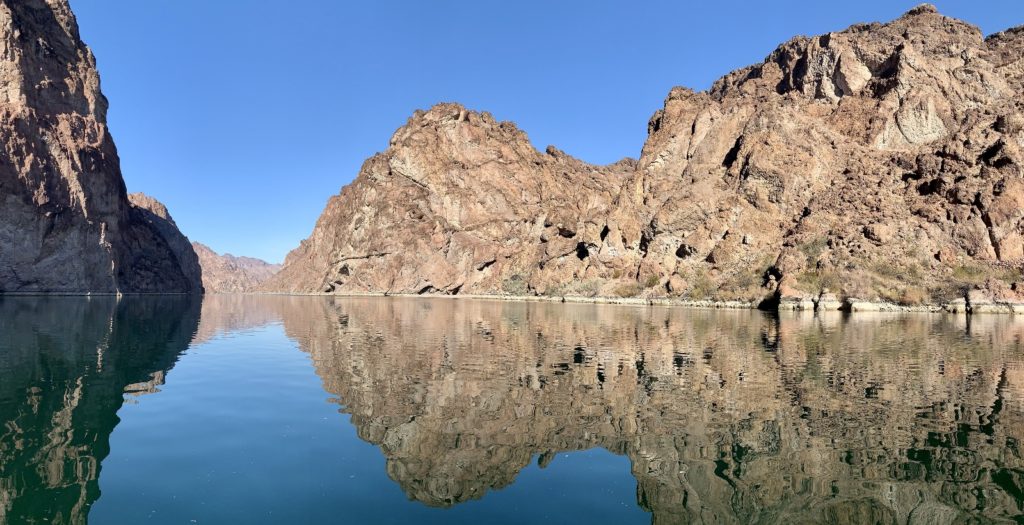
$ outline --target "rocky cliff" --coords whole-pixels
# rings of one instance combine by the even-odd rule
[[[1024,144],[1024,28],[984,37],[975,26],[940,15],[933,7],[923,4],[890,23],[859,24],[839,32],[787,41],[760,63],[728,74],[703,93],[675,87],[648,124],[649,134],[639,159],[599,168],[572,158],[552,147],[539,153],[516,126],[450,103],[417,113],[392,138],[386,151],[368,160],[353,183],[330,201],[310,237],[288,256],[284,269],[266,285],[271,290],[308,292],[473,293],[527,295],[600,295],[760,301],[775,298],[799,307],[838,307],[843,297],[911,304],[948,302],[974,292],[975,303],[1021,300],[1024,253],[1024,175],[1021,171],[1021,149]]]
[[[130,204],[120,170],[118,155],[106,124],[107,102],[101,92],[94,56],[80,39],[77,24],[66,0],[0,0],[0,209],[0,292],[201,292],[198,274],[183,266],[165,226],[153,223],[151,213]]]
[[[159,201],[143,193],[133,193],[128,195],[129,201],[134,208],[139,219],[153,231],[159,234],[166,243],[171,252],[178,267],[184,275],[189,283],[205,283],[199,257],[193,248],[193,244],[181,233],[166,207]]]
[[[219,254],[201,243],[195,242],[190,246],[198,257],[202,270],[202,280],[204,288],[207,292],[226,293],[243,293],[257,290],[261,285],[279,271],[281,267],[256,258],[235,256],[230,254]]]

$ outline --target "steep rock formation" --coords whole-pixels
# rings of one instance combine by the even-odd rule
[[[271,264],[259,259],[247,257],[240,257],[229,254],[220,255],[202,243],[194,242],[191,246],[198,258],[199,263],[202,268],[202,280],[204,288],[207,292],[224,293],[241,293],[254,291],[267,280],[280,270],[281,265]]]
[[[117,152],[106,125],[107,102],[102,93],[93,55],[80,39],[77,24],[66,0],[0,0],[0,187],[0,292],[201,292],[198,276],[181,267],[174,248],[161,228],[155,228],[147,212],[131,205],[121,176]]]
[[[813,38],[798,37],[780,46],[761,63],[729,74],[704,93],[676,87],[650,121],[648,137],[639,161],[595,168],[552,149],[540,154],[514,126],[448,103],[417,114],[393,136],[388,150],[368,160],[354,182],[331,200],[309,239],[289,255],[283,271],[266,285],[273,290],[346,293],[359,292],[627,295],[735,299],[757,302],[769,297],[810,301],[834,291],[847,297],[914,303],[949,301],[979,287],[986,299],[1020,300],[1024,246],[1024,175],[1021,171],[1021,149],[1024,145],[1024,32],[1018,28],[984,38],[978,29],[924,5],[887,24],[864,24]]]
[[[142,193],[133,193],[128,195],[129,202],[134,207],[138,217],[154,231],[161,236],[174,256],[175,261],[189,283],[205,283],[199,258],[188,238],[181,233],[166,207],[156,199]]]
[[[578,161],[551,147],[544,153],[536,151],[525,134],[510,123],[496,121],[490,114],[470,112],[455,104],[441,104],[425,112],[418,112],[392,137],[390,149],[368,160],[355,181],[330,200],[311,237],[289,254],[283,270],[267,284],[270,289],[290,291],[369,291],[458,293],[462,291],[500,291],[521,294],[537,289],[580,282],[596,277],[590,259],[605,234],[601,229],[614,199],[634,163],[628,159],[612,166],[597,167]]]

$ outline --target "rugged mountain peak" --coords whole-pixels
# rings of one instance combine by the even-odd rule
[[[570,253],[581,272],[586,270],[586,245],[596,246],[604,222],[597,218],[607,213],[632,162],[626,161],[603,167],[590,165],[552,148],[544,154],[534,148],[527,136],[512,123],[497,121],[492,115],[445,103],[416,113],[392,137],[388,150],[367,160],[355,181],[330,201],[312,236],[286,258],[285,269],[266,284],[269,289],[295,291],[401,291],[458,293],[463,290],[527,289],[526,277],[545,259],[557,262],[546,269],[554,278]]]
[[[986,50],[980,30],[973,25],[940,15],[933,6],[925,4],[888,23],[856,24],[845,30],[812,37],[797,37],[780,46],[761,63],[724,76],[710,91],[717,100],[740,96],[766,96],[773,93],[784,96],[794,94],[835,103],[844,97],[857,96],[879,100],[901,101],[920,92],[953,88],[951,101],[958,103],[985,103],[991,100],[974,100],[978,97],[1006,96],[1008,92],[985,58]]]
[[[939,13],[938,9],[933,4],[927,3],[923,3],[916,6],[905,13],[902,17],[910,17],[922,15],[935,14]]]
[[[209,247],[201,243],[193,242],[192,247],[197,255],[203,270],[202,276],[205,290],[209,293],[241,293],[254,291],[281,268],[281,265],[271,264],[259,259],[248,257],[238,257],[228,253],[219,254]]]
[[[107,102],[100,90],[100,81],[92,53],[80,40],[76,21],[66,0],[0,0],[0,143],[0,185],[4,198],[0,204],[0,292],[201,292],[198,273],[190,274],[181,267],[168,240],[169,230],[158,226],[129,202],[121,175],[117,152],[106,125]]]
[[[141,192],[136,192],[128,195],[129,202],[134,206],[150,212],[158,218],[177,228],[176,224],[165,205],[161,202],[154,198]]]
[[[638,161],[598,167],[573,159],[554,147],[538,153],[519,128],[454,104],[441,104],[415,115],[393,137],[389,149],[367,161],[355,182],[332,199],[313,233],[287,260],[285,269],[267,286],[304,291],[540,294],[735,299],[757,302],[773,296],[805,305],[826,296],[916,303],[946,301],[973,293],[976,299],[1020,300],[1024,289],[1024,175],[1021,171],[1024,32],[1012,29],[985,39],[974,25],[943,16],[930,6],[920,6],[888,23],[861,24],[815,37],[797,37],[779,46],[761,63],[727,74],[704,93],[675,87],[649,122],[649,135]]]

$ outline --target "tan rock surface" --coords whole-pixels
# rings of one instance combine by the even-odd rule
[[[650,121],[649,136],[638,161],[597,168],[550,149],[538,153],[518,128],[454,104],[442,104],[413,116],[392,138],[389,149],[368,160],[353,183],[331,200],[311,236],[289,255],[283,270],[265,286],[268,290],[305,292],[488,293],[519,295],[616,295],[757,301],[776,296],[808,301],[827,289],[844,298],[912,304],[947,302],[974,288],[985,288],[999,300],[1021,299],[1008,283],[1020,281],[1024,249],[1022,149],[1024,145],[1024,30],[1014,29],[984,38],[977,28],[922,6],[887,24],[862,24],[814,38],[798,37],[780,46],[762,63],[726,75],[705,93],[676,87]]]
[[[257,258],[235,256],[230,254],[218,254],[209,247],[195,241],[191,246],[197,256],[202,269],[202,277],[204,289],[209,293],[241,293],[254,291],[268,279],[280,270],[281,265],[271,264]]]
[[[80,39],[77,24],[66,0],[0,0],[0,292],[201,292],[198,275],[182,267],[165,225],[154,224],[151,214],[130,204],[120,170],[118,155],[106,124],[107,102],[102,92],[93,54]]]

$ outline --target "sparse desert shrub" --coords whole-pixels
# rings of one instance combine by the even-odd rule
[[[625,283],[615,288],[614,292],[616,296],[621,297],[633,297],[639,294],[640,290],[641,290],[638,284],[634,283]]]
[[[829,270],[810,270],[799,273],[796,277],[796,280],[801,290],[809,293],[816,294],[824,290],[837,290],[841,288],[842,281],[836,272]]]
[[[922,271],[920,266],[916,263],[912,263],[902,266],[891,262],[883,261],[879,261],[871,265],[871,269],[875,274],[890,279],[899,280],[905,282],[919,282],[922,278]]]
[[[925,289],[917,287],[909,287],[904,289],[898,302],[903,305],[914,306],[921,305],[929,302],[929,294]]]
[[[650,275],[646,280],[644,284],[644,288],[650,288],[655,286],[659,284],[660,278],[656,275]]]
[[[818,259],[824,251],[827,246],[827,239],[824,237],[818,237],[808,242],[798,245],[798,248],[805,256],[809,265],[815,265]]]
[[[980,282],[985,280],[985,269],[979,266],[973,265],[961,265],[953,268],[953,278],[958,281],[970,283]]]
[[[714,284],[706,274],[702,273],[698,273],[688,281],[692,284],[686,294],[690,299],[697,300],[711,299],[716,290]]]
[[[516,274],[502,281],[502,288],[503,292],[510,295],[523,296],[529,294],[529,287],[524,277],[519,274]]]
[[[596,297],[600,289],[600,282],[596,280],[590,280],[580,283],[577,289],[577,293],[581,296],[586,297]]]

